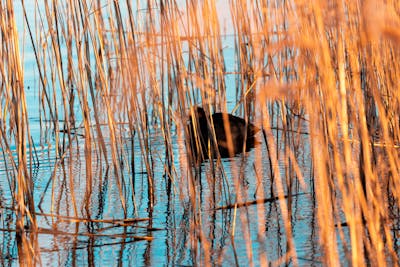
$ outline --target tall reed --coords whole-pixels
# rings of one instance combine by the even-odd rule
[[[12,204],[15,214],[15,229],[18,248],[19,264],[24,265],[33,265],[40,262],[36,231],[37,227],[36,221],[35,206],[33,194],[32,168],[33,156],[33,147],[31,141],[27,110],[27,105],[25,93],[23,64],[21,56],[23,49],[20,48],[19,38],[14,11],[14,6],[11,0],[0,3],[1,15],[1,45],[0,52],[2,56],[2,60],[0,65],[1,73],[1,100],[2,104],[0,133],[2,137],[1,142],[2,151],[5,164],[9,166],[9,170],[7,174],[10,185],[13,191],[12,198]]]

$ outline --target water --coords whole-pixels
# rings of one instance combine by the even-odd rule
[[[198,197],[195,212],[191,203],[188,179],[179,172],[189,171],[180,169],[170,185],[164,171],[163,149],[155,151],[153,165],[155,188],[155,203],[153,209],[149,207],[147,176],[138,143],[135,141],[135,151],[127,150],[127,157],[135,156],[134,176],[127,165],[131,158],[127,158],[123,172],[125,183],[120,188],[113,173],[108,169],[105,161],[99,164],[98,157],[93,157],[93,189],[88,208],[84,202],[86,191],[85,157],[82,147],[70,151],[64,158],[64,163],[54,160],[54,149],[39,151],[39,164],[35,172],[35,201],[38,206],[38,212],[46,214],[59,214],[59,217],[38,215],[38,224],[44,233],[39,234],[42,265],[83,265],[108,266],[120,263],[138,266],[181,265],[188,266],[200,264],[203,258],[193,250],[193,221],[200,216],[204,237],[207,241],[213,262],[224,265],[235,264],[235,254],[241,267],[249,264],[249,253],[254,264],[259,265],[259,255],[265,255],[269,261],[275,261],[286,254],[286,236],[279,203],[274,201],[263,204],[265,212],[260,219],[256,205],[239,209],[235,215],[233,209],[223,210],[213,210],[227,204],[229,200],[235,199],[236,191],[234,187],[235,179],[239,179],[237,173],[231,171],[239,168],[242,163],[240,157],[222,161],[225,172],[224,178],[218,174],[214,187],[213,177],[210,177],[210,162],[205,162],[202,167],[202,181],[196,185]],[[294,196],[292,211],[292,226],[297,255],[300,262],[317,264],[319,255],[313,204],[309,194]],[[241,191],[244,195],[242,202],[254,200],[259,186],[254,169],[255,154],[259,148],[266,159],[265,144],[248,153],[245,163],[244,179],[238,182]],[[91,219],[125,219],[121,201],[121,191],[126,204],[127,218],[152,218],[141,222],[123,227],[113,224],[100,222],[96,223],[75,222],[74,217],[85,218],[89,209]],[[270,186],[269,170],[265,161],[262,181],[266,192]],[[154,133],[150,140],[154,149],[159,147],[163,140],[160,134]],[[175,134],[173,140],[174,155],[179,155],[179,147],[182,147],[184,140],[178,140]],[[4,203],[8,203],[10,199],[6,181],[2,180],[1,187],[6,191]],[[71,185],[78,210],[78,216],[74,214]],[[3,248],[9,242],[13,243],[13,236],[3,238]],[[232,247],[231,229],[235,229],[235,248]],[[152,237],[151,241],[137,240],[136,237]],[[128,147],[131,140],[126,138],[124,145]],[[17,256],[15,250],[12,254],[15,261]],[[84,142],[82,138],[78,138],[78,143]],[[4,178],[4,167],[0,175]],[[304,191],[300,189],[295,189],[299,193]],[[135,189],[134,198],[131,188]],[[264,226],[258,224],[264,220]],[[174,162],[179,168],[179,161]],[[261,236],[256,235],[261,230]]]
[[[42,266],[115,266],[119,264],[137,266],[182,266],[203,265],[205,259],[209,259],[216,265],[260,265],[263,259],[272,264],[279,264],[288,252],[287,235],[279,201],[271,200],[266,203],[233,209],[217,209],[231,203],[241,194],[241,202],[254,201],[258,192],[266,199],[274,197],[271,193],[277,189],[271,183],[268,154],[262,135],[257,136],[262,141],[259,146],[247,154],[244,161],[239,157],[222,161],[222,167],[213,172],[210,162],[205,162],[201,167],[201,179],[192,184],[189,173],[193,170],[185,161],[185,142],[179,129],[173,126],[170,140],[174,157],[173,167],[168,174],[165,164],[165,147],[161,130],[154,123],[149,139],[151,151],[151,167],[154,184],[154,203],[151,207],[149,193],[148,176],[138,135],[133,136],[127,125],[120,125],[118,131],[120,138],[118,159],[119,169],[112,168],[111,146],[107,127],[102,128],[108,157],[107,162],[95,137],[92,143],[91,168],[88,167],[88,156],[85,152],[85,138],[78,134],[73,137],[71,149],[56,151],[56,135],[51,131],[49,123],[40,124],[38,84],[39,80],[32,48],[27,41],[24,60],[26,94],[28,106],[29,124],[35,152],[35,160],[30,164],[34,183],[34,196],[40,232],[38,236]],[[293,178],[292,192],[287,192],[287,185],[284,180],[285,195],[294,194],[291,203],[291,221],[294,245],[299,265],[320,265],[321,259],[315,213],[315,202],[312,195],[312,180],[310,176],[310,152],[307,146],[307,135],[302,135],[297,159],[302,169],[305,180],[306,188],[301,188],[297,179]],[[0,247],[3,265],[18,265],[18,256],[15,235],[6,229],[15,229],[12,202],[12,186],[9,181],[10,170],[9,161],[0,159],[1,211],[0,215],[1,231]],[[236,103],[234,76],[229,74],[226,78],[228,110],[232,110]],[[228,66],[234,66],[234,52],[233,39],[227,38],[224,42],[224,52],[227,59],[228,72],[235,72]],[[282,156],[278,166],[283,177],[286,169]],[[141,222],[131,223],[123,219],[142,218]],[[92,182],[88,181],[87,169],[91,170]],[[21,18],[21,9],[16,9],[16,17]],[[283,133],[276,130],[280,141]],[[83,121],[79,111],[77,121]],[[89,217],[93,220],[87,223],[84,219]],[[104,220],[119,220],[111,223]],[[27,11],[32,15],[33,8]],[[61,132],[59,142],[63,141]]]

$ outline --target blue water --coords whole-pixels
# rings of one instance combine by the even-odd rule
[[[214,175],[210,162],[205,162],[200,169],[202,178],[193,185],[188,178],[194,169],[185,162],[185,144],[182,134],[176,126],[172,125],[170,141],[174,158],[173,162],[174,168],[167,174],[164,139],[158,125],[153,123],[149,138],[152,155],[151,163],[154,185],[154,206],[150,207],[148,189],[148,175],[138,135],[132,135],[126,123],[118,125],[117,133],[120,138],[118,159],[119,169],[112,168],[110,137],[106,126],[102,128],[107,150],[108,162],[103,156],[95,136],[92,143],[91,163],[92,191],[88,191],[87,156],[84,149],[85,140],[80,134],[84,132],[79,128],[72,140],[72,148],[56,152],[56,141],[62,142],[67,139],[63,134],[55,135],[48,117],[41,117],[39,84],[40,80],[32,48],[26,36],[21,35],[24,51],[25,89],[28,107],[30,133],[33,141],[34,160],[29,162],[34,183],[34,196],[39,226],[42,230],[38,237],[42,266],[70,266],[74,265],[115,266],[119,264],[137,266],[181,266],[204,265],[208,259],[216,265],[260,265],[260,258],[276,265],[287,252],[287,240],[279,202],[273,201],[245,208],[216,210],[216,208],[230,204],[241,194],[242,202],[255,200],[255,193],[264,191],[263,198],[271,198],[271,181],[267,149],[261,133],[258,137],[262,144],[247,154],[244,161],[239,157],[222,161],[222,168],[218,168]],[[314,205],[311,195],[310,162],[310,151],[305,145],[299,149],[298,161],[303,170],[307,188],[300,188],[294,177],[291,221],[297,258],[300,265],[320,265],[320,255]],[[9,180],[12,174],[8,160],[0,159],[0,179],[1,203],[0,223],[2,229],[13,229],[12,192]],[[2,230],[0,242],[2,264],[18,265],[18,255],[14,233]],[[235,63],[233,37],[228,34],[223,43],[227,72],[236,72]],[[230,112],[236,105],[235,74],[226,75],[227,99],[227,108]],[[105,222],[85,222],[72,217],[98,219],[148,218],[141,222],[124,226]],[[16,4],[16,15],[19,29],[23,29],[22,9]],[[82,119],[78,100],[75,104],[78,126]],[[57,103],[62,103],[57,81],[54,86]],[[28,18],[34,18],[34,8],[28,4]],[[61,129],[63,124],[62,106],[58,106]],[[285,167],[283,157],[278,166],[283,176]],[[301,135],[302,144],[306,143],[307,136]],[[151,241],[139,240],[144,237],[150,237]],[[281,138],[282,133],[277,130],[276,135]],[[14,152],[13,143],[10,139],[11,148]],[[91,200],[85,202],[85,195]]]

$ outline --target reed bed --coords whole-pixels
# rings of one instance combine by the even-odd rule
[[[119,249],[121,255],[129,242],[155,242],[158,231],[168,232],[166,264],[219,265],[303,265],[304,261],[316,265],[391,266],[399,263],[400,145],[400,97],[398,86],[400,75],[400,4],[394,0],[342,1],[241,1],[220,2],[204,0],[200,1],[136,1],[39,1],[34,4],[1,1],[1,88],[1,150],[7,177],[0,177],[9,188],[13,198],[0,202],[2,210],[11,209],[13,218],[2,231],[16,234],[19,264],[38,265],[42,259],[38,241],[43,233],[69,236],[73,249],[80,249],[79,236],[89,236],[92,246],[94,238],[113,236],[104,232],[118,228],[115,238],[122,238]],[[228,162],[219,158],[202,163],[192,152],[187,123],[196,105],[204,107],[210,126],[215,127],[210,115],[216,111],[233,112],[254,123],[262,130],[258,137],[260,142],[250,158],[243,154]],[[40,140],[32,140],[24,83],[24,49],[20,47],[21,35],[34,53],[40,127]],[[312,223],[309,228],[315,254],[299,257],[298,233],[294,231],[303,208],[299,196],[304,196],[312,206]],[[45,186],[35,187],[35,167],[47,146],[55,149],[46,155],[52,159]],[[168,208],[162,229],[158,220],[161,203]],[[268,228],[278,224],[277,240],[269,240]],[[21,17],[14,17],[16,6],[22,10]],[[106,209],[119,214],[119,218],[110,217]],[[92,263],[96,262],[92,250],[87,256]],[[152,264],[150,257],[146,254],[143,264]],[[226,46],[226,39],[230,39],[231,51]],[[16,20],[25,20],[20,29]]]

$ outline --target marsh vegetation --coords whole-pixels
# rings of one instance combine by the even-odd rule
[[[119,264],[185,266],[235,265],[240,266],[318,265],[385,266],[398,265],[400,226],[400,93],[400,2],[396,0],[293,1],[97,1],[0,1],[0,86],[0,156],[0,245],[2,265],[114,265]],[[214,125],[212,113],[225,112],[237,115],[261,130],[255,135],[258,144],[251,150],[226,159],[217,153],[210,159],[199,160],[193,152],[188,124],[195,106],[204,108],[209,134],[206,149],[216,148],[215,141],[222,125]]]

